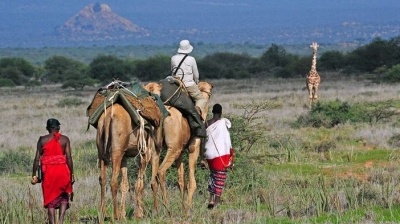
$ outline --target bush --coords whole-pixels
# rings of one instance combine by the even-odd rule
[[[232,122],[231,135],[232,144],[234,148],[243,151],[249,151],[258,141],[262,139],[262,135],[265,130],[263,122],[267,117],[261,115],[267,111],[282,107],[281,103],[273,101],[266,100],[257,102],[253,101],[248,103],[240,104],[235,104],[232,106],[236,109],[240,109],[244,112],[241,116],[227,115],[227,118]]]
[[[371,120],[364,105],[351,105],[346,102],[342,102],[338,100],[328,102],[317,102],[312,108],[309,113],[305,115],[301,115],[296,121],[296,125],[301,126],[309,126],[318,128],[321,127],[331,128],[339,124],[343,124],[347,122],[370,122]]]
[[[396,83],[400,82],[400,64],[397,64],[388,70],[384,76],[382,77],[382,81],[385,82],[392,83]]]
[[[15,83],[11,80],[7,78],[0,78],[0,87],[14,87],[15,85]]]
[[[32,80],[28,82],[25,84],[25,87],[30,87],[41,86],[41,82],[37,80]]]

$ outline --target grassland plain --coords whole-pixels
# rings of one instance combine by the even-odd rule
[[[308,102],[304,79],[270,79],[266,80],[208,80],[215,84],[210,104],[221,103],[227,117],[243,116],[245,112],[234,105],[268,100],[276,102],[281,106],[257,114],[262,134],[248,151],[236,151],[235,171],[229,172],[228,182],[222,198],[223,203],[214,210],[208,210],[206,206],[208,197],[207,188],[208,170],[196,169],[198,186],[190,215],[183,215],[176,180],[176,172],[173,167],[168,171],[167,182],[171,203],[169,207],[162,207],[157,215],[152,210],[152,193],[149,183],[149,168],[145,187],[145,216],[143,220],[134,220],[129,217],[125,223],[327,223],[400,223],[400,173],[398,167],[400,153],[397,146],[388,140],[400,132],[398,116],[394,116],[382,122],[372,124],[348,123],[329,128],[296,127],[292,125],[300,115],[308,113]],[[75,188],[75,199],[67,213],[66,223],[96,223],[100,194],[98,181],[97,152],[95,144],[95,129],[87,126],[86,108],[90,103],[96,89],[86,89],[82,91],[62,90],[56,86],[42,86],[35,89],[15,88],[11,89],[1,88],[2,101],[0,113],[0,223],[44,223],[47,212],[43,209],[40,185],[31,186],[30,181],[31,166],[38,137],[46,133],[45,122],[50,117],[58,118],[61,123],[61,131],[71,138],[76,179]],[[355,78],[340,79],[331,74],[322,74],[320,101],[332,101],[337,99],[350,103],[383,101],[393,99],[398,101],[399,85],[379,85]],[[131,197],[127,203],[128,215],[132,215],[133,201]],[[135,163],[131,159],[129,175],[135,175]],[[111,216],[111,202],[108,194],[108,216]]]

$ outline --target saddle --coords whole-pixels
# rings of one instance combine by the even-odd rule
[[[148,123],[157,129],[162,123],[163,119],[166,115],[165,112],[166,110],[163,104],[160,105],[155,95],[147,91],[137,82],[131,83],[122,82],[118,80],[116,80],[100,88],[95,94],[90,105],[88,107],[86,111],[87,118],[88,116],[88,129],[90,125],[96,128],[98,120],[103,112],[111,105],[117,103],[123,106],[129,114],[132,120],[138,125],[140,125],[140,116],[144,118]]]
[[[196,108],[192,99],[187,92],[184,91],[184,85],[180,80],[173,77],[168,77],[160,81],[162,87],[160,96],[165,105],[174,107],[178,109],[182,114],[182,115],[188,119],[189,125],[196,135],[200,137],[206,137],[206,132],[204,124],[200,114]]]

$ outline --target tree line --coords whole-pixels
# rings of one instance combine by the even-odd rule
[[[87,64],[69,57],[55,55],[48,58],[43,65],[34,65],[23,58],[16,57],[0,59],[0,86],[35,86],[45,84],[62,84],[63,88],[83,89],[84,87],[107,83],[115,79],[126,81],[156,81],[164,78],[170,74],[170,56],[164,55],[158,55],[140,60],[135,60],[128,58],[121,58],[111,55],[99,55]],[[247,54],[243,54],[223,52],[211,54],[197,60],[198,65],[202,79],[237,79],[260,78],[293,78],[304,77],[309,72],[311,65],[311,49],[309,56],[301,56],[287,52],[283,46],[273,44],[259,57],[253,57]],[[400,36],[387,40],[376,38],[370,43],[347,53],[331,50],[318,55],[317,68],[319,72],[331,71],[343,75],[354,75],[363,76],[377,82],[400,82]]]

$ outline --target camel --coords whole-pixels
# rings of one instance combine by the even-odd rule
[[[135,218],[143,218],[143,203],[142,198],[144,187],[144,177],[147,166],[155,149],[154,137],[151,132],[145,130],[143,118],[140,125],[135,124],[126,110],[120,104],[113,104],[105,110],[98,120],[96,142],[98,150],[98,154],[100,173],[99,180],[101,189],[100,218],[101,224],[104,220],[105,209],[106,181],[107,166],[112,165],[111,188],[113,207],[113,214],[114,219],[120,219],[125,220],[126,213],[125,208],[125,202],[129,188],[127,172],[127,159],[130,157],[136,157],[139,161],[139,166],[137,178],[134,186],[136,195],[135,200],[136,207],[134,213]],[[120,184],[121,198],[119,208],[117,199],[118,177],[121,171],[122,179]]]
[[[174,162],[178,170],[178,183],[180,190],[180,195],[183,209],[188,213],[188,208],[191,207],[193,195],[196,189],[195,171],[196,165],[200,152],[200,138],[191,136],[189,124],[187,120],[178,109],[170,106],[165,106],[171,115],[164,119],[163,128],[163,133],[164,143],[167,147],[167,152],[160,166],[154,169],[157,170],[157,178],[152,178],[152,184],[153,193],[157,195],[159,184],[161,189],[163,202],[168,206],[169,202],[166,190],[166,171],[171,167]],[[185,183],[183,157],[184,148],[188,148],[189,154],[188,164],[189,174],[189,181]],[[211,96],[211,91],[213,87],[210,83],[204,82],[199,82],[199,89],[201,90],[208,101]],[[152,93],[160,95],[162,87],[160,84],[152,82],[147,84],[144,88]],[[158,200],[156,196],[154,202],[154,206],[158,211]],[[206,117],[208,112],[208,105],[201,116]],[[159,160],[160,156],[159,153],[154,156],[154,161]],[[184,200],[185,188],[187,189],[186,204]],[[155,165],[159,163],[154,162]]]

